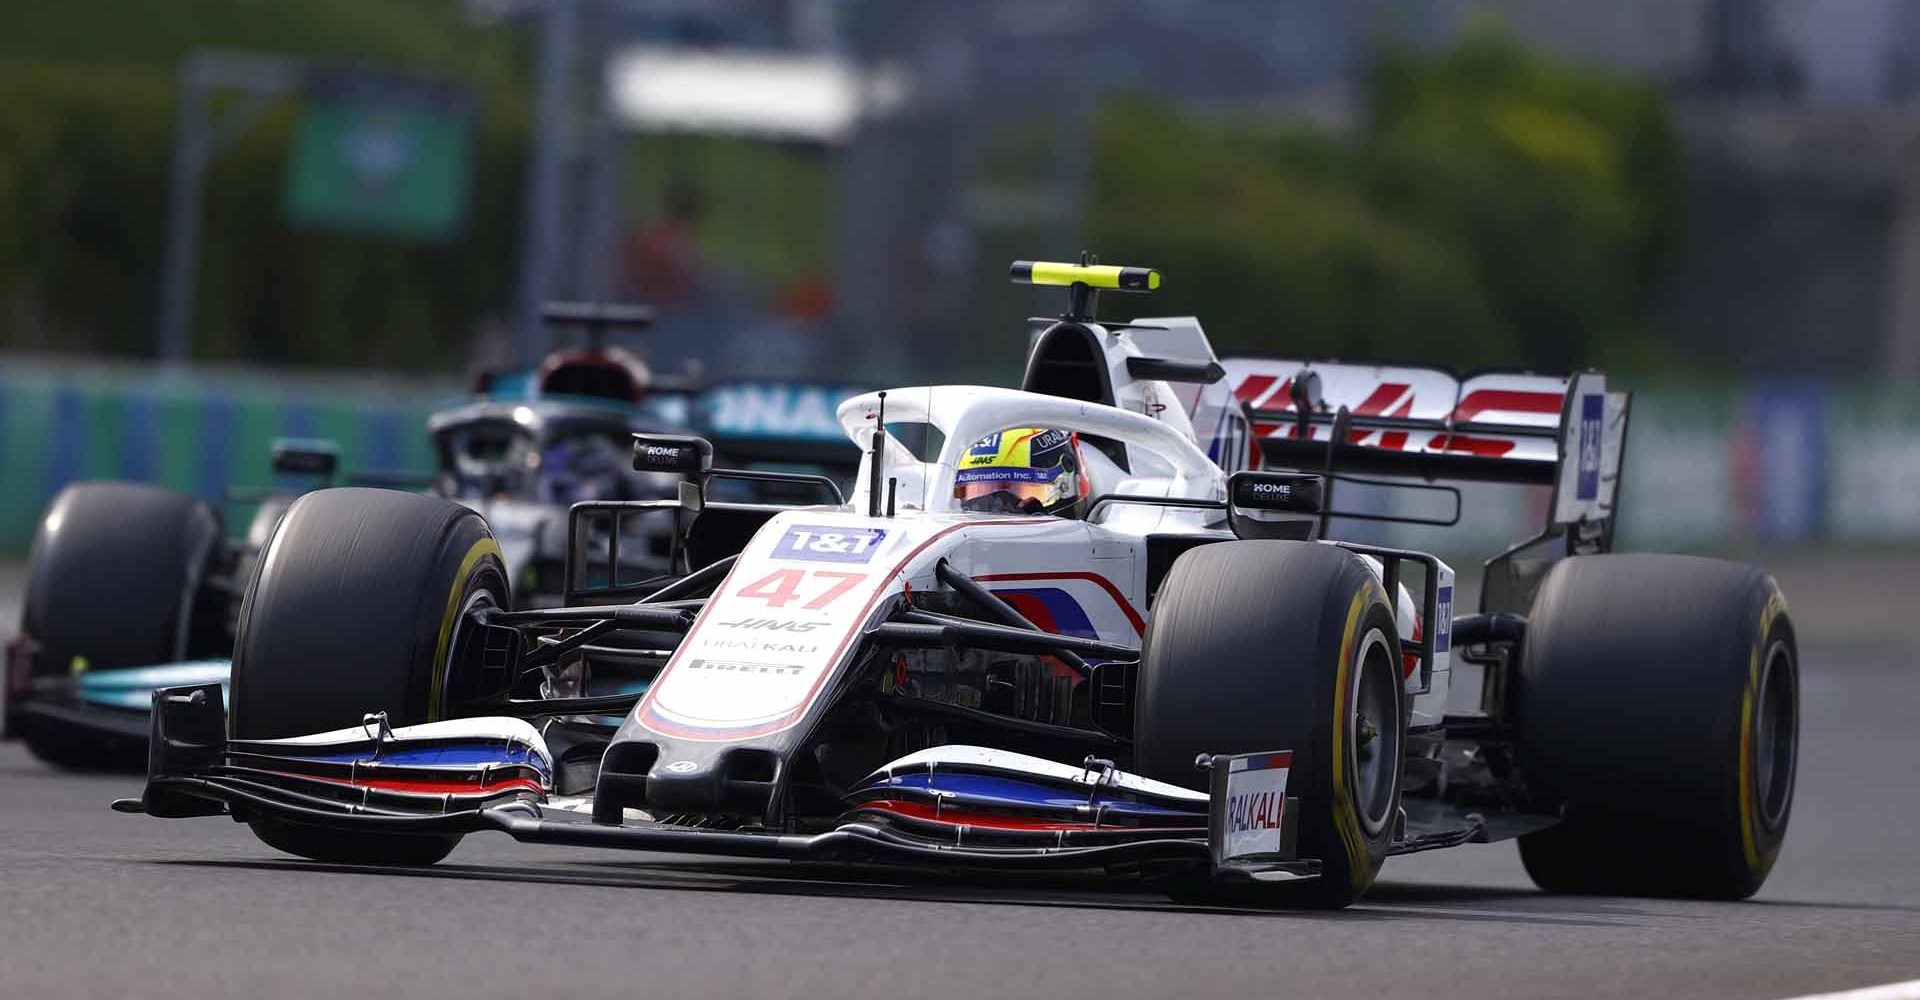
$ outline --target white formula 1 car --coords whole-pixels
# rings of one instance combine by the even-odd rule
[[[515,610],[499,552],[480,514],[442,499],[375,490],[327,489],[300,498],[270,538],[241,612],[229,707],[215,685],[156,693],[152,757],[145,794],[116,808],[166,817],[228,814],[286,852],[334,862],[433,863],[469,832],[497,830],[524,841],[761,857],[854,859],[950,869],[1092,868],[1161,885],[1180,899],[1340,907],[1364,894],[1389,856],[1518,836],[1528,872],[1549,890],[1743,897],[1760,887],[1784,837],[1796,759],[1797,667],[1792,628],[1773,580],[1753,568],[1694,557],[1609,554],[1629,400],[1597,374],[1457,376],[1435,369],[1216,357],[1193,317],[1096,322],[1095,290],[1151,291],[1157,272],[1082,264],[1016,263],[1015,279],[1071,288],[1069,310],[1036,332],[1022,388],[914,386],[849,399],[838,420],[866,454],[851,502],[803,507],[714,502],[708,482],[759,474],[712,468],[710,445],[696,438],[637,437],[635,467],[684,477],[678,500],[576,504],[574,538],[618,538],[625,518],[671,518],[678,580],[558,609]],[[1488,563],[1479,612],[1456,616],[1453,569],[1434,556],[1327,539],[1337,491],[1415,488],[1458,504],[1445,479],[1537,484],[1555,492],[1545,530]],[[644,693],[591,695],[595,670],[652,671]]]

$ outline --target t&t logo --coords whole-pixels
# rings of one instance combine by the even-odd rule
[[[774,547],[773,558],[782,559],[851,563],[866,563],[884,540],[886,533],[884,529],[807,525],[795,525],[788,528]]]

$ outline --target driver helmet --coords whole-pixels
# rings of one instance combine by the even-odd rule
[[[1080,506],[1090,492],[1081,461],[1077,434],[1061,429],[1037,428],[1015,428],[988,435],[971,445],[960,462],[953,494],[965,511],[993,513],[1048,514],[1066,517],[1080,517]]]

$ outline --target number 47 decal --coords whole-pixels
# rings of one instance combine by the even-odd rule
[[[734,595],[741,598],[763,600],[775,608],[782,608],[802,597],[803,582],[807,593],[802,609],[823,610],[866,580],[867,574],[821,570],[782,569],[744,586]]]

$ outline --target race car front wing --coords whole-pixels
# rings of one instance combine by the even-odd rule
[[[619,824],[595,822],[589,805],[552,794],[553,765],[538,731],[521,719],[468,719],[391,730],[382,715],[369,716],[363,727],[282,740],[228,740],[221,686],[212,684],[155,691],[147,783],[140,798],[115,801],[115,810],[166,818],[227,815],[244,822],[265,819],[368,833],[445,836],[493,830],[530,843],[744,857],[858,861],[1013,870],[1137,867],[1166,872],[1208,867],[1216,879],[1278,881],[1317,877],[1321,862],[1293,856],[1296,799],[1284,796],[1290,753],[1205,756],[1195,764],[1212,772],[1211,792],[1201,793],[1145,779],[1092,759],[1079,768],[1009,752],[973,747],[937,747],[895,761],[855,786],[841,815],[811,832],[710,828],[629,811]]]

